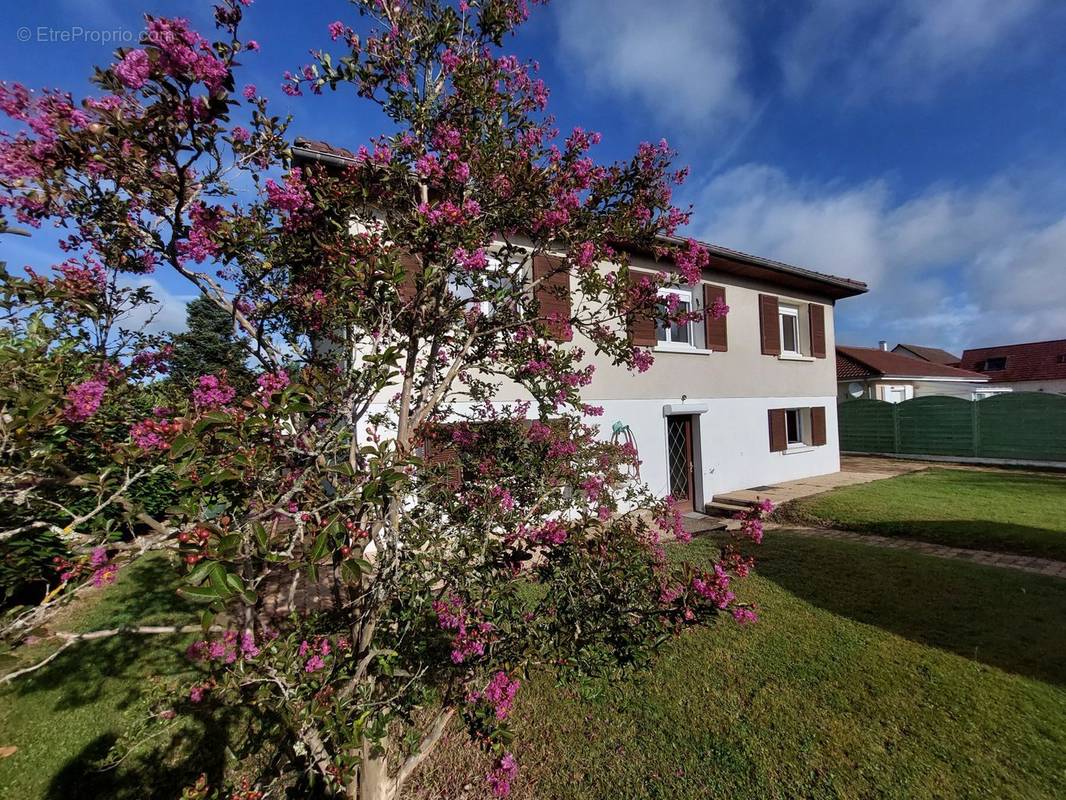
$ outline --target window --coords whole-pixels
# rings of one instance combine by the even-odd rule
[[[800,355],[800,335],[799,310],[796,306],[779,305],[779,313],[782,355]]]
[[[768,409],[769,435],[770,452],[795,453],[809,452],[815,447],[826,445],[828,441],[827,413],[825,407],[808,407],[810,408]]]
[[[475,294],[483,298],[487,298],[513,287],[514,283],[512,272],[518,264],[514,263],[505,263],[495,255],[488,255],[486,268],[475,272],[457,271],[449,276],[448,287],[451,293],[459,300],[467,304],[470,309],[477,308],[486,317],[492,317],[496,310],[496,304],[490,299],[475,300]]]
[[[692,322],[664,324],[661,320],[656,322],[656,335],[658,343],[687,345],[692,346]],[[691,291],[670,289],[661,289],[659,293],[660,298],[664,298],[662,302],[667,305],[676,301],[664,299],[672,296],[677,298],[674,314],[692,311],[692,296]]]
[[[785,413],[786,427],[786,440],[789,446],[804,445],[803,430],[803,409],[786,409]]]
[[[996,357],[992,358],[989,358],[980,363],[978,367],[979,371],[1000,371],[1006,369],[1006,357]]]
[[[1057,363],[1062,364],[1066,364],[1066,353],[1057,356]]]

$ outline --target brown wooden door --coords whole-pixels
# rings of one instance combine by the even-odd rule
[[[672,415],[667,417],[668,468],[671,495],[683,510],[695,510],[694,468],[693,455],[692,417],[688,415]]]

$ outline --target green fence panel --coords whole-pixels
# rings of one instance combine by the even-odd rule
[[[841,403],[838,408],[838,424],[841,449],[846,451],[874,453],[892,453],[897,452],[895,448],[895,424],[892,404],[880,400],[856,399]]]
[[[1009,394],[996,395],[976,402],[978,424],[976,453],[979,457],[1030,460],[1066,461],[1066,395],[1029,392],[1013,392]]]
[[[898,452],[905,453],[968,457],[975,456],[973,433],[973,401],[947,396],[927,396],[913,399],[897,404],[898,436]]]
[[[990,458],[1010,460],[1066,462],[1066,395],[1016,392],[997,395],[977,401],[945,396],[921,397],[894,404],[876,400],[851,400],[840,403],[838,413],[841,450],[853,452]]]

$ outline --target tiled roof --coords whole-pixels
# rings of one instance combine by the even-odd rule
[[[937,348],[901,343],[894,348],[894,352],[901,348],[911,352],[902,354],[907,355],[911,354],[923,360],[948,366],[957,366],[960,362],[960,358],[947,351]]]
[[[986,376],[978,373],[921,360],[913,357],[885,351],[875,348],[837,346],[837,380],[847,380],[857,378],[887,376],[922,379],[958,379],[985,382]]]
[[[713,256],[791,276],[792,280],[800,279],[819,285],[832,287],[833,296],[844,298],[865,293],[869,289],[864,282],[820,272],[705,242],[701,242]],[[342,166],[357,163],[357,154],[347,149],[335,147],[325,142],[298,137],[294,140],[293,151],[297,158],[320,160]],[[660,237],[672,243],[684,243],[685,239],[678,237]]]
[[[965,350],[960,366],[968,369],[980,371],[988,377],[991,382],[1066,379],[1066,339],[982,348]],[[984,361],[998,358],[1005,358],[1004,369],[993,371],[982,369]]]

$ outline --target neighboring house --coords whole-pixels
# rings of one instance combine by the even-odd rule
[[[987,377],[990,385],[1020,391],[1066,393],[1066,339],[972,349],[965,350],[961,360],[961,367],[981,373]]]
[[[642,374],[613,366],[608,358],[592,355],[585,361],[596,367],[592,382],[583,392],[584,401],[605,411],[584,421],[599,426],[602,438],[611,439],[614,430],[628,428],[641,458],[641,476],[661,497],[673,493],[686,509],[700,509],[718,493],[839,471],[834,353],[834,308],[836,301],[866,292],[866,284],[707,244],[711,257],[700,283],[675,290],[683,307],[706,310],[717,297],[730,307],[729,315],[717,320],[706,317],[683,326],[658,327],[648,318],[634,320],[629,329],[635,343],[654,352],[654,364]],[[351,162],[352,154],[320,143],[297,139],[294,156],[344,165]],[[551,284],[566,291],[568,301],[543,292],[542,308],[569,319],[579,298],[570,295],[571,277],[564,272],[551,275]],[[644,252],[629,252],[632,270],[660,271],[674,268]],[[552,258],[538,255],[523,262],[527,281],[552,273]],[[530,399],[520,386],[504,383],[497,399],[504,403]],[[572,344],[594,355],[593,344],[575,335]]]
[[[887,351],[887,347],[879,348],[841,346],[836,347],[836,363],[839,400],[873,399],[896,403],[916,397],[935,395],[947,395],[973,399],[989,395],[986,376],[977,373],[920,359],[909,355]]]
[[[946,366],[959,367],[961,359],[949,352],[939,348],[928,347],[910,344],[898,343],[891,352],[916,358],[921,360]]]

